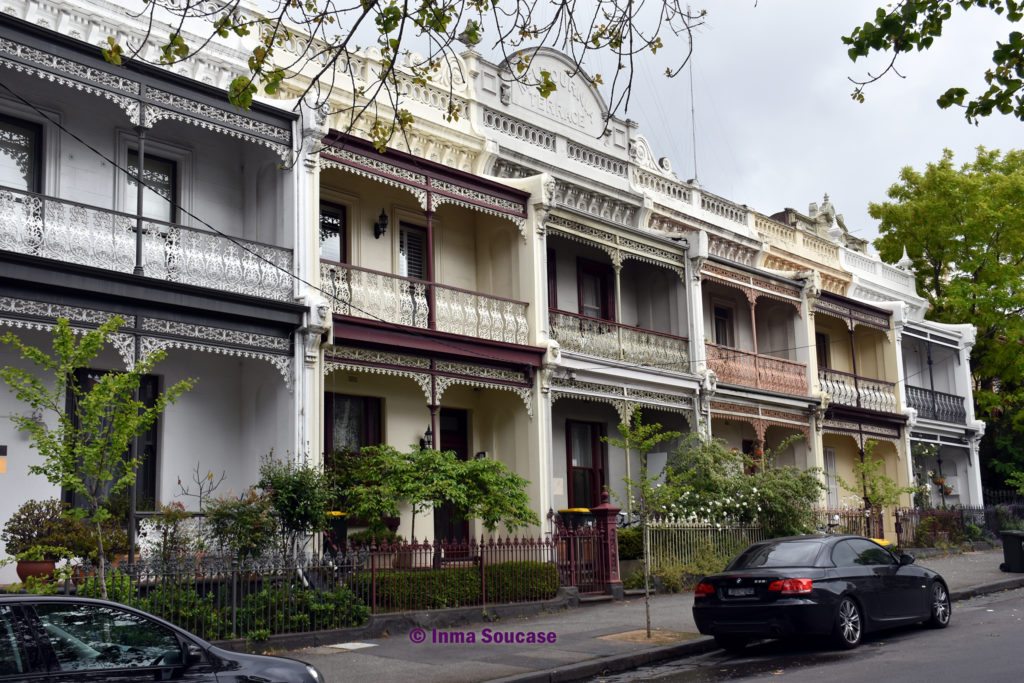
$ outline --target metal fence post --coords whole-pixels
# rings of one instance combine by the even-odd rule
[[[487,602],[486,597],[486,580],[485,573],[484,550],[484,540],[482,536],[479,548],[478,563],[479,561],[479,576],[481,600],[481,606],[485,607]]]
[[[371,592],[370,601],[371,613],[377,613],[376,588],[376,562],[375,564],[376,554],[375,549],[371,545],[370,554],[371,580]]]
[[[232,631],[232,636],[237,636],[237,592],[239,572],[238,563],[237,559],[233,559],[231,563],[232,584],[231,595],[231,609]]]

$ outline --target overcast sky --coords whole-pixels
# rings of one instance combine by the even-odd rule
[[[852,233],[870,240],[877,236],[877,222],[867,214],[868,202],[881,201],[905,164],[919,168],[940,158],[944,146],[955,151],[957,163],[973,159],[976,145],[1005,150],[1023,145],[1024,122],[996,115],[976,126],[967,123],[960,110],[940,110],[934,101],[948,86],[961,85],[977,93],[997,39],[1005,39],[1011,27],[1005,20],[975,9],[968,14],[957,9],[941,40],[929,52],[901,57],[899,64],[906,80],[890,76],[869,88],[865,104],[853,102],[848,76],[863,76],[868,66],[850,61],[840,37],[872,16],[879,1],[761,0],[756,7],[753,0],[694,0],[694,6],[708,8],[707,24],[697,37],[693,75],[697,139],[697,174],[700,184],[710,191],[769,215],[788,206],[806,212],[809,201],[819,202],[826,191]],[[657,156],[668,156],[681,180],[694,177],[688,75],[664,79],[665,62],[649,59],[649,67],[637,75],[633,101],[626,116],[639,121]]]

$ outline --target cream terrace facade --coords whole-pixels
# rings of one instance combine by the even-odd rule
[[[901,485],[938,468],[953,482],[952,502],[981,504],[977,444],[984,425],[973,418],[969,362],[973,327],[930,324],[905,264],[885,265],[849,235],[828,199],[804,212],[759,213],[678,178],[632,122],[609,117],[601,94],[557,52],[543,49],[531,65],[558,75],[558,89],[546,100],[510,79],[506,67],[467,49],[438,82],[425,85],[398,74],[415,127],[381,154],[338,112],[352,101],[346,88],[370,85],[381,56],[371,48],[338,67],[331,102],[320,111],[298,102],[304,74],[281,97],[244,113],[227,112],[223,89],[244,63],[245,37],[224,41],[179,72],[139,68],[142,91],[126,91],[135,81],[99,60],[95,46],[109,33],[139,30],[119,7],[93,0],[88,3],[21,3],[14,13],[45,28],[3,20],[5,82],[125,165],[142,156],[180,208],[149,199],[142,216],[167,228],[144,228],[145,275],[132,275],[134,205],[124,178],[13,98],[0,93],[1,122],[22,147],[1,149],[8,206],[1,236],[3,322],[42,343],[55,316],[66,313],[85,328],[112,311],[133,316],[130,332],[98,370],[115,369],[151,347],[172,349],[156,384],[198,374],[198,387],[166,412],[153,436],[152,505],[175,500],[175,481],[197,464],[230,470],[235,493],[254,481],[259,456],[273,449],[320,463],[323,454],[384,442],[401,449],[430,444],[468,458],[497,458],[529,481],[529,500],[542,521],[550,510],[595,506],[606,487],[628,509],[623,477],[635,476],[639,463],[605,441],[636,408],[668,428],[721,439],[752,455],[788,442],[777,463],[821,469],[828,489],[823,506],[860,505],[839,487],[869,443]],[[83,216],[112,239],[109,249],[56,248],[72,241],[38,242],[39,224],[20,196]],[[32,455],[9,422],[3,422],[0,443],[9,444],[3,487],[33,497],[55,494],[26,473]],[[416,537],[480,536],[482,527],[445,507],[417,517]],[[100,245],[65,221],[42,226]],[[0,516],[7,516],[21,500],[4,496]],[[412,514],[402,517],[398,534],[412,536]],[[42,150],[38,167],[21,161],[32,150]],[[5,393],[0,414],[20,410]],[[460,116],[447,120],[449,91]],[[673,443],[651,459],[660,468]],[[267,257],[250,263],[248,248]]]

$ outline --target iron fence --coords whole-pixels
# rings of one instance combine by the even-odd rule
[[[900,545],[907,547],[930,547],[943,544],[955,545],[970,541],[979,540],[984,536],[997,537],[1001,530],[1024,529],[1024,502],[985,506],[961,506],[933,509],[901,508],[896,511],[897,519],[896,527]]]
[[[883,514],[879,512],[874,512],[861,509],[839,508],[816,508],[815,513],[818,530],[826,533],[835,534],[849,534],[880,538],[883,534]]]
[[[650,562],[652,570],[668,566],[693,563],[703,555],[731,558],[752,543],[768,539],[764,529],[756,525],[725,525],[698,523],[669,519],[654,520],[649,526]]]
[[[269,557],[237,559],[205,556],[181,556],[170,560],[159,557],[107,568],[107,597],[161,617],[209,640],[243,637],[262,640],[271,635],[327,630],[362,625],[371,614],[544,600],[555,597],[562,577],[563,553],[552,539],[502,539],[383,544],[367,546],[349,545],[322,558]],[[91,598],[101,596],[101,585],[94,567],[85,566],[63,588]],[[566,575],[580,577],[578,570]]]

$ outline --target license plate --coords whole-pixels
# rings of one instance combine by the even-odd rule
[[[727,588],[727,595],[731,597],[745,597],[754,595],[754,587],[739,587],[737,588]]]

